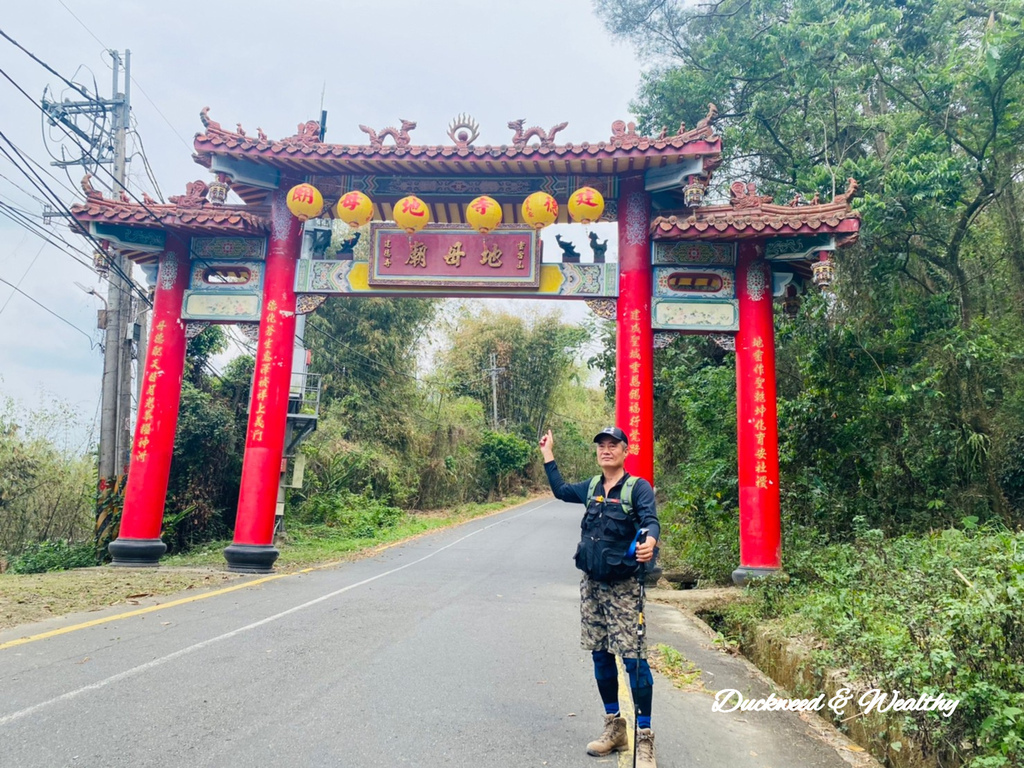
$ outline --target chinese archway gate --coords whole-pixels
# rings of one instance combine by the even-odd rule
[[[861,222],[849,204],[855,183],[827,204],[799,199],[777,206],[747,183],[734,183],[728,205],[703,206],[704,193],[722,152],[712,109],[693,129],[655,138],[638,135],[632,123],[614,122],[610,138],[594,143],[554,143],[564,124],[547,131],[509,122],[514,134],[503,146],[475,145],[477,125],[465,119],[450,126],[451,146],[416,146],[409,135],[415,123],[368,133],[369,144],[326,144],[317,122],[302,123],[296,135],[280,140],[225,129],[201,111],[205,131],[195,137],[196,161],[214,174],[210,184],[198,180],[167,204],[104,197],[83,180],[87,201],[72,210],[80,226],[140,264],[155,284],[155,306],[119,535],[109,548],[115,565],[157,565],[166,548],[160,536],[178,410],[187,336],[210,323],[240,324],[258,342],[234,540],[224,553],[230,570],[268,572],[277,556],[273,536],[290,396],[296,321],[332,295],[557,298],[586,300],[596,312],[617,322],[616,421],[629,435],[628,471],[654,482],[653,359],[655,344],[674,332],[713,334],[736,353],[741,548],[737,582],[781,569],[773,298],[794,298],[796,287],[813,275],[819,285],[831,278],[830,252],[855,238]],[[618,262],[604,263],[602,250],[584,261],[570,247],[559,263],[542,262],[537,234],[523,222],[522,200],[534,192],[546,192],[561,202],[558,221],[567,222],[564,200],[584,185],[600,191],[607,203],[601,220],[618,223]],[[285,192],[304,181],[318,188],[329,206],[350,190],[363,191],[373,202],[370,257],[357,260],[351,252],[325,260],[331,222],[313,219],[302,225],[286,208]],[[390,224],[396,202],[413,194],[428,206],[432,224],[413,237]],[[483,236],[465,224],[467,203],[484,194],[500,203],[504,225]],[[225,204],[229,188],[244,202],[240,205]]]

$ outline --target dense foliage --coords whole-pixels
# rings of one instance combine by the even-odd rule
[[[821,548],[792,545],[787,562],[788,580],[769,580],[754,587],[754,604],[733,609],[731,619],[741,627],[750,627],[743,615],[751,611],[757,620],[778,619],[791,636],[812,634],[825,640],[815,652],[816,664],[849,670],[856,678],[887,691],[939,694],[961,700],[952,717],[946,718],[936,713],[916,712],[905,715],[902,733],[911,736],[943,765],[958,765],[973,753],[988,755],[974,759],[973,767],[1020,765],[1024,758],[1024,714],[1020,693],[1024,688],[1024,535],[981,529],[970,523],[966,530],[948,529],[924,536],[901,536],[890,539],[858,517],[855,536],[849,543]]]
[[[1018,150],[1024,135],[1018,115],[1024,80],[1024,3],[953,0],[793,0],[728,0],[697,6],[663,0],[607,0],[596,5],[611,30],[632,40],[662,64],[646,75],[635,106],[647,130],[698,119],[712,100],[718,105],[727,161],[720,178],[754,177],[763,191],[787,200],[796,192],[828,199],[852,176],[861,182],[864,224],[859,245],[840,253],[840,280],[832,300],[808,299],[795,323],[779,322],[779,391],[785,508],[796,520],[838,535],[848,533],[857,514],[888,531],[923,530],[971,515],[1012,524],[1024,518],[1020,502],[1021,452],[1014,449],[1024,433],[1024,379],[1020,375],[1024,297]],[[729,364],[700,341],[684,340],[667,356],[691,361],[662,367],[661,414],[679,407],[675,394],[707,386],[708,369]],[[724,451],[683,435],[683,450],[667,439],[660,444],[690,471],[726,482],[701,486],[701,499],[728,496],[733,478],[698,468],[706,456],[726,460]]]
[[[59,403],[42,405],[28,411],[22,411],[9,399],[0,405],[0,559],[5,553],[16,558],[22,554],[35,552],[48,541],[54,541],[57,548],[74,549],[83,544],[92,552],[93,514],[96,478],[93,456],[83,454],[83,447],[71,441],[74,433],[84,431],[84,427],[66,405]]]

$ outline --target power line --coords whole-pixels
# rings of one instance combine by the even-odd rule
[[[188,150],[191,151],[195,148],[188,143],[186,139],[181,135],[155,102],[138,82],[134,76],[131,76],[131,81],[153,107],[171,130]],[[57,0],[92,38],[98,42],[105,50],[109,50],[109,47],[99,39],[96,35],[62,0]]]
[[[84,87],[69,80],[25,48],[0,28],[0,35],[11,43],[27,55],[34,61],[84,97],[91,101],[95,101]]]
[[[51,315],[55,317],[76,330],[88,339],[90,344],[90,349],[95,349],[96,345],[91,336],[78,326],[66,319],[41,303],[33,297],[4,278],[0,278],[0,282],[9,286],[15,291],[24,296]]]
[[[26,269],[22,276],[18,281],[17,285],[14,286],[15,290],[20,289],[20,286],[31,270],[42,251],[45,246],[45,244],[39,248],[39,249]],[[0,315],[4,312],[14,295],[13,291],[1,307],[0,305]]]
[[[118,186],[152,217],[154,221],[159,221],[159,217],[145,202],[141,200],[119,179],[100,162],[95,156],[79,143],[75,136],[62,124],[56,124],[74,144],[79,147],[83,154],[94,162],[98,168],[108,175],[114,182]],[[82,234],[95,243],[99,251],[107,261],[109,265],[140,297],[149,307],[153,306],[147,296],[114,262],[105,252],[101,244],[87,231],[82,230]],[[31,103],[45,115],[47,111],[5,71],[0,68],[0,75],[6,79]],[[44,182],[43,185],[65,213],[68,219],[74,221],[74,218],[70,211],[56,196]],[[24,162],[26,156],[0,131],[0,137],[11,146]],[[212,266],[207,260],[199,258],[199,262]],[[40,187],[33,181],[34,186]]]
[[[0,178],[6,181],[24,194],[28,195],[31,198],[37,202],[42,203],[46,202],[32,194],[5,175],[0,172]]]
[[[76,248],[62,238],[59,240],[67,247],[62,247],[59,243],[52,240],[47,236],[46,231],[20,214],[10,212],[4,203],[0,200],[0,214],[22,227],[28,232],[40,238],[54,247],[63,252],[78,263],[95,273],[94,265],[82,259],[67,249],[71,248],[88,257],[86,253]]]
[[[90,34],[104,49],[109,49],[92,31],[62,0],[58,0],[59,4],[67,10],[70,15]]]
[[[76,221],[70,211],[48,185],[34,172],[36,179],[33,179],[25,168],[18,164],[6,149],[0,146],[0,150],[17,169],[38,189],[48,195],[57,206],[70,221]],[[93,242],[97,247],[99,252],[107,262],[110,268],[118,274],[130,288],[137,292],[142,299],[148,306],[152,306],[146,294],[125,274],[111,257],[105,253],[102,244],[87,231],[83,231],[83,235]],[[0,139],[7,143],[26,166],[28,164],[25,156],[1,130]],[[6,74],[1,69],[0,74]]]

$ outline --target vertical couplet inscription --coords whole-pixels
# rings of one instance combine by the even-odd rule
[[[134,459],[139,462],[145,462],[148,458],[153,426],[156,397],[156,387],[158,379],[163,375],[162,362],[163,349],[165,338],[166,320],[159,320],[154,327],[155,333],[152,340],[146,366],[146,377],[142,403],[140,407],[140,422],[138,438],[135,443]]]
[[[629,326],[627,359],[629,363],[629,386],[627,399],[629,419],[628,426],[628,436],[629,440],[628,453],[635,455],[640,453],[640,427],[642,419],[641,400],[641,386],[640,373],[642,364],[640,310],[632,309],[628,317]]]
[[[753,352],[752,352],[754,380],[753,396],[754,402],[754,436],[757,447],[755,451],[755,488],[768,489],[767,451],[765,445],[767,431],[765,417],[767,411],[765,387],[764,342],[762,336],[755,336],[752,340]]]
[[[259,356],[259,367],[257,371],[256,413],[253,423],[252,442],[263,442],[265,426],[266,404],[269,388],[270,374],[272,367],[272,348],[273,338],[277,332],[277,302],[271,298],[267,306],[268,311],[265,320],[264,337]]]

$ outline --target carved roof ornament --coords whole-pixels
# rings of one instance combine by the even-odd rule
[[[479,136],[479,124],[469,114],[461,114],[453,119],[448,128],[447,134],[459,149],[468,149]]]
[[[103,200],[103,194],[92,186],[91,182],[92,174],[87,172],[80,183],[83,191],[85,193],[87,200]]]
[[[183,208],[199,207],[207,203],[207,196],[208,188],[206,183],[200,179],[186,184],[186,195],[171,196],[168,198],[169,202]]]
[[[757,194],[756,183],[752,181],[748,182],[736,181],[730,187],[730,192],[731,202],[734,208],[738,209],[751,208],[758,208],[765,204],[771,204],[774,198],[770,196],[761,196]]]
[[[524,130],[525,119],[519,119],[508,122],[508,128],[514,131],[511,144],[518,148],[525,147],[530,140],[534,138],[539,139],[541,147],[551,148],[555,146],[554,139],[555,135],[567,127],[567,122],[560,123],[545,131],[537,125]]]
[[[635,122],[631,121],[627,123],[621,120],[616,120],[611,124],[612,133],[609,142],[622,147],[629,148],[637,145],[642,137],[636,131],[636,126]]]
[[[318,121],[311,120],[304,123],[298,124],[297,133],[290,137],[283,139],[281,143],[303,145],[307,146],[321,143],[320,134],[320,125]]]
[[[833,203],[848,205],[850,201],[857,193],[859,189],[858,182],[852,177],[848,179],[846,191],[845,192],[833,198]]]
[[[697,130],[710,128],[717,117],[719,113],[717,106],[713,103],[709,103],[709,109],[707,115],[698,122],[695,128]],[[680,134],[683,132],[684,125],[681,123]]]
[[[246,133],[242,127],[241,123],[236,123],[236,131],[233,132],[226,129],[217,121],[211,119],[209,115],[210,107],[206,106],[200,112],[200,116],[206,135],[215,135],[223,137],[246,138]]]
[[[220,123],[211,119],[209,116],[210,107],[206,105],[200,112],[200,118],[206,133],[211,134],[230,135],[230,132],[224,130]]]
[[[401,119],[401,128],[397,129],[391,126],[385,128],[378,132],[363,125],[359,125],[359,129],[364,133],[368,134],[370,146],[375,150],[380,150],[383,146],[384,139],[390,136],[394,141],[396,147],[405,147],[409,146],[411,139],[409,132],[417,127],[417,122]]]

